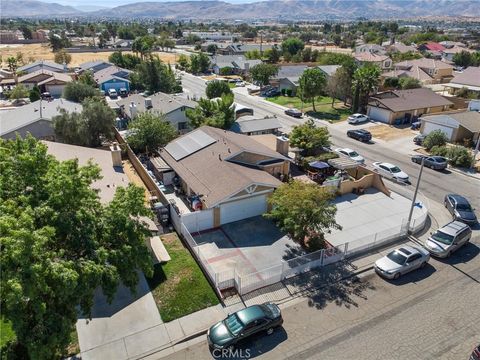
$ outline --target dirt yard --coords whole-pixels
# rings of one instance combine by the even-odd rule
[[[368,127],[368,131],[370,131],[373,137],[382,139],[387,141],[403,137],[412,136],[410,135],[417,134],[408,127],[403,128],[399,128],[387,125],[376,125],[374,126]]]
[[[0,52],[2,59],[2,67],[6,65],[6,61],[8,57],[17,55],[17,53],[22,53],[25,64],[28,63],[39,60],[54,60],[54,54],[49,47],[48,44],[23,44],[19,45],[13,44],[11,45],[0,45]],[[113,53],[111,52],[104,52],[72,53],[72,60],[68,67],[75,67],[84,62],[100,60],[108,60],[108,57]],[[174,53],[160,52],[155,52],[153,53],[159,55],[160,59],[165,62],[175,63],[176,58]],[[124,52],[128,54],[132,52]]]

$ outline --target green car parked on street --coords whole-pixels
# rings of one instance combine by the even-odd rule
[[[274,328],[282,325],[283,321],[280,309],[276,304],[270,303],[263,303],[265,304],[251,306],[231,314],[225,319],[217,323],[210,328],[207,333],[208,344],[211,349],[232,349],[237,342],[257,333],[264,331],[269,335],[273,333]]]

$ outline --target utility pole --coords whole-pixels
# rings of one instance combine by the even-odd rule
[[[409,214],[407,223],[408,225],[408,231],[410,234],[410,225],[412,217],[416,199],[422,174],[423,172],[425,157],[423,157],[421,162],[421,166],[420,170],[419,175],[415,189],[414,195],[412,201]]]

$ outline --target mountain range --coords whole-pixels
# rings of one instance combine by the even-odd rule
[[[471,17],[480,16],[480,5],[478,0],[271,0],[248,3],[231,3],[223,1],[182,1],[160,2],[138,2],[98,11],[81,11],[77,8],[53,3],[46,3],[34,0],[1,0],[2,17],[19,17],[38,16],[42,17],[63,16],[95,16],[103,18],[160,18],[176,20],[184,19],[203,20],[234,20],[271,19],[296,20],[351,19],[360,18],[402,18],[422,16],[467,16]]]

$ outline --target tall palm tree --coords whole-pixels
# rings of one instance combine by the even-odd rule
[[[353,111],[357,112],[359,107],[367,106],[369,99],[370,93],[374,92],[377,88],[380,81],[380,77],[381,71],[379,67],[375,66],[363,66],[355,71],[352,82],[352,88],[354,95],[353,106]]]

